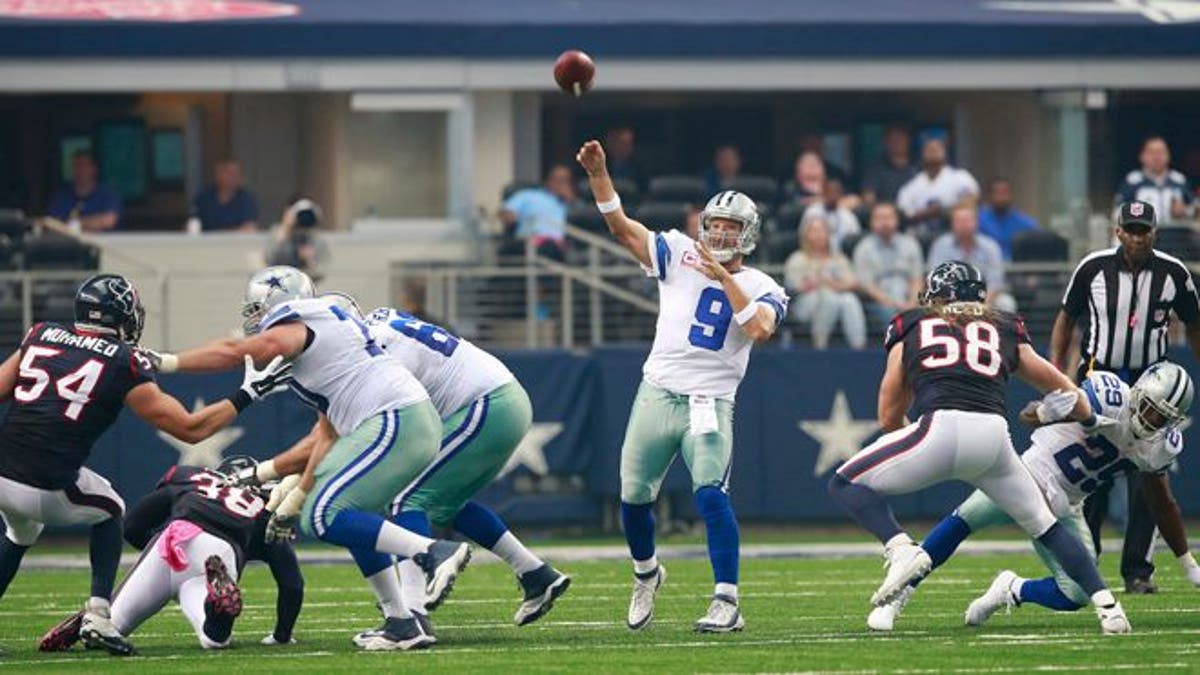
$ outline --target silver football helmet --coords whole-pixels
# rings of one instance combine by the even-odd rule
[[[257,333],[262,319],[272,307],[286,301],[314,297],[314,288],[313,283],[307,274],[293,267],[283,265],[268,267],[254,274],[248,282],[243,301],[242,315],[244,320],[243,329],[247,336]]]
[[[740,192],[728,190],[719,193],[711,198],[700,215],[700,239],[708,247],[719,262],[729,262],[736,254],[749,255],[756,247],[760,231],[761,221],[757,206],[753,199]],[[709,225],[713,219],[727,219],[741,223],[742,228],[735,241],[726,233],[713,231]]]
[[[1169,362],[1162,362],[1152,366],[1141,375],[1131,389],[1128,425],[1134,436],[1142,440],[1154,438],[1166,429],[1177,425],[1185,419],[1193,401],[1194,385],[1188,373],[1179,365]]]
[[[335,291],[327,291],[318,297],[328,301],[357,320],[362,321],[364,316],[362,311],[356,300],[350,295],[346,293]]]

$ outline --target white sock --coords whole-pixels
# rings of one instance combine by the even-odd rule
[[[366,578],[380,604],[384,616],[388,618],[409,618],[412,616],[406,608],[402,599],[400,586],[395,567],[390,565],[384,569]]]
[[[405,605],[410,611],[426,614],[425,605],[425,589],[427,580],[424,571],[414,562],[410,559],[404,559],[398,565],[399,575],[402,591],[402,596]]]
[[[539,569],[544,563],[524,546],[522,542],[513,535],[510,531],[506,531],[490,550],[508,564],[518,576]]]
[[[915,543],[907,533],[902,532],[889,539],[885,544],[885,549],[890,550],[894,547],[904,545],[915,545]]]
[[[651,556],[651,557],[645,560],[633,560],[635,574],[643,575],[654,571],[659,565],[656,554]]]
[[[736,600],[738,599],[738,588],[737,584],[725,583],[717,583],[715,586],[715,594],[728,596]]]
[[[1027,580],[1027,579],[1018,576],[1011,582],[1009,590],[1014,600],[1019,603],[1022,601],[1020,592],[1023,585]]]
[[[407,558],[411,558],[418,554],[425,552],[434,540],[411,532],[390,522],[385,521],[379,532],[375,547],[377,551]]]
[[[96,596],[91,596],[86,604],[86,610],[95,614],[108,618],[110,615],[110,600]]]
[[[1112,593],[1109,589],[1103,589],[1091,595],[1091,600],[1094,606],[1099,607],[1108,607],[1116,604],[1117,601]]]

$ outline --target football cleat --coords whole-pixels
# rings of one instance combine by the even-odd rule
[[[80,611],[70,616],[49,630],[41,639],[38,647],[39,651],[45,652],[68,651],[74,644],[80,640],[80,630],[84,613]]]
[[[740,611],[736,598],[718,593],[713,598],[706,615],[695,622],[693,631],[704,633],[722,633],[735,632],[743,630],[745,623]]]
[[[354,643],[366,651],[402,651],[426,648],[435,643],[436,639],[424,633],[416,618],[412,617],[404,618],[392,617],[386,619],[380,628],[355,635]]]
[[[981,626],[997,611],[1002,608],[1009,610],[1018,604],[1014,588],[1024,580],[1009,570],[1003,570],[996,576],[986,592],[981,596],[970,603],[964,617],[966,625],[973,626]]]
[[[205,567],[207,583],[207,592],[206,607],[210,607],[213,613],[232,619],[238,617],[242,610],[242,599],[240,590],[236,583],[231,577],[223,560],[219,556],[213,555],[206,558]]]
[[[1133,578],[1125,581],[1125,592],[1128,594],[1154,594],[1158,592],[1158,587],[1151,578]]]
[[[547,563],[538,568],[519,577],[518,581],[524,593],[524,600],[514,616],[514,621],[517,626],[524,626],[537,620],[549,612],[555,600],[568,590],[571,581],[570,577],[557,571]]]
[[[471,556],[470,548],[467,544],[441,540],[437,540],[430,545],[427,551],[413,557],[413,561],[423,569],[427,578],[426,591],[426,609],[430,611],[437,608],[449,596],[458,575],[467,565]]]
[[[870,613],[867,619],[868,628],[875,631],[887,632],[893,630],[895,621],[902,612],[905,606],[917,589],[910,585],[904,588],[896,599],[881,607],[874,608]]]
[[[116,656],[129,656],[135,653],[134,647],[116,628],[112,623],[110,618],[109,607],[94,605],[89,601],[83,613],[78,634],[88,649],[102,649]]]
[[[884,581],[872,596],[871,603],[876,607],[881,607],[893,601],[911,582],[921,579],[932,570],[932,562],[927,552],[911,541],[893,546],[885,551],[885,564],[887,571]]]
[[[1100,621],[1103,634],[1126,634],[1132,632],[1132,627],[1126,616],[1120,603],[1116,602],[1114,604],[1102,607],[1098,606],[1096,608],[1097,614]]]
[[[429,637],[436,640],[435,633],[428,615],[417,611],[411,611],[412,615],[417,621],[422,632]]]
[[[643,575],[635,575],[635,582],[628,612],[627,625],[632,630],[639,630],[650,624],[654,614],[654,603],[656,594],[666,580],[667,576],[664,565],[659,564],[653,571]]]

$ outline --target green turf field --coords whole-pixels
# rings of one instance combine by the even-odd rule
[[[127,661],[84,651],[42,655],[34,647],[42,632],[77,606],[88,585],[86,572],[27,571],[19,575],[0,605],[0,641],[7,653],[0,660],[0,670],[37,669],[44,672],[108,672],[137,664],[139,672],[381,671],[413,666],[425,671],[511,673],[572,670],[598,672],[659,671],[719,672],[780,671],[967,673],[1050,671],[1200,671],[1200,591],[1187,586],[1167,555],[1159,556],[1161,595],[1123,599],[1136,632],[1132,636],[1103,637],[1091,610],[1059,615],[1029,605],[996,617],[982,630],[963,627],[961,616],[966,604],[988,586],[994,572],[1006,565],[1028,576],[1041,572],[1035,557],[1013,556],[961,556],[924,584],[891,635],[869,634],[865,627],[867,599],[883,574],[879,559],[759,559],[743,561],[742,604],[748,627],[741,635],[700,636],[691,632],[691,623],[704,612],[711,587],[706,560],[667,560],[670,579],[661,594],[654,625],[634,635],[623,624],[631,577],[627,564],[588,562],[561,566],[576,578],[570,590],[545,619],[521,630],[510,624],[519,597],[514,580],[500,564],[477,564],[468,569],[447,604],[433,615],[440,642],[427,652],[361,654],[349,643],[352,633],[377,624],[372,598],[350,565],[307,567],[306,603],[296,631],[299,645],[267,648],[256,644],[273,623],[274,588],[264,567],[251,567],[244,580],[247,608],[235,630],[234,647],[220,654],[200,650],[176,606],[169,606],[132,636],[143,655]],[[1104,569],[1114,579],[1114,559]]]

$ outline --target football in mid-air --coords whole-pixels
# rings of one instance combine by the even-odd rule
[[[553,72],[555,81],[563,91],[578,98],[590,90],[593,84],[595,73],[595,66],[590,56],[583,51],[575,50],[568,50],[559,55],[555,63]]]

